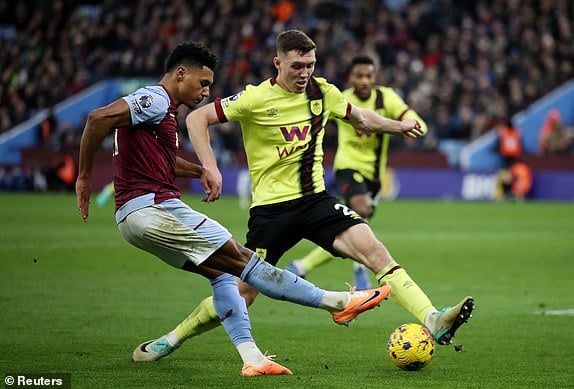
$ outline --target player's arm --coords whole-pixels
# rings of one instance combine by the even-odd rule
[[[191,112],[186,119],[186,126],[191,143],[196,154],[206,172],[201,178],[200,182],[206,194],[202,201],[211,202],[220,198],[222,185],[222,177],[217,165],[213,150],[210,144],[209,129],[209,125],[220,123],[216,111],[214,103],[210,103],[202,107]]]
[[[89,199],[91,192],[91,175],[96,154],[103,140],[111,129],[119,127],[126,126],[131,124],[131,117],[128,104],[123,99],[119,99],[114,102],[106,106],[91,111],[87,119],[83,132],[80,145],[79,160],[79,171],[76,183],[76,188],[77,204],[84,221],[87,221],[89,210]]]
[[[202,166],[191,162],[179,156],[177,156],[175,168],[175,173],[176,177],[191,178],[200,178],[204,170]]]
[[[420,124],[417,120],[410,118],[399,121],[383,117],[370,109],[362,108],[355,105],[351,105],[351,108],[349,120],[353,127],[365,131],[371,131],[379,133],[386,133],[413,138],[417,138],[424,135]]]
[[[199,165],[186,160],[183,158],[178,156],[176,160],[175,173],[176,177],[193,178],[200,178],[200,182],[204,182],[208,183],[213,181],[218,179],[213,176],[214,174],[212,170],[208,170]],[[204,201],[206,201],[207,195],[204,197]]]

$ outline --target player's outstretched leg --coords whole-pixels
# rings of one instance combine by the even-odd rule
[[[324,309],[330,311],[336,323],[346,325],[361,313],[376,307],[390,294],[391,286],[383,285],[378,288],[364,291],[338,292],[326,291],[288,271],[277,268],[261,259],[255,252],[241,274],[241,279],[261,293],[274,299],[288,301],[302,305]]]
[[[347,325],[359,314],[365,311],[373,308],[379,305],[381,301],[387,298],[391,291],[391,287],[388,285],[384,285],[379,288],[361,291],[352,290],[349,297],[349,301],[347,306],[343,311],[333,312],[331,313],[334,321],[339,324],[343,325]]]
[[[235,276],[224,273],[209,280],[213,291],[212,303],[214,310],[240,355],[243,361],[242,376],[264,375],[275,375],[292,374],[290,370],[272,361],[259,350],[251,334],[251,328],[245,300],[239,293]],[[181,345],[181,339],[175,330],[157,340],[141,345],[134,351],[133,360],[148,361],[160,359],[174,351],[176,346]],[[211,320],[203,320],[209,322]]]
[[[458,328],[469,320],[472,316],[472,312],[475,308],[473,297],[467,295],[463,300],[453,307],[447,307],[433,314],[435,318],[434,328],[431,329],[431,332],[436,341],[441,345],[446,345],[452,343],[452,341]]]
[[[220,320],[214,308],[212,296],[203,300],[194,311],[173,330],[169,333],[155,340],[149,340],[139,345],[133,352],[132,359],[137,362],[141,362],[156,361],[170,354],[174,351],[187,339],[197,336],[214,328],[221,324]],[[390,286],[385,286],[371,291],[357,292],[352,292],[348,303],[345,310],[332,313],[333,319],[338,324],[346,325],[360,313],[372,308],[379,304],[382,300],[387,298],[390,291]],[[244,367],[246,375],[250,372],[255,373],[254,366]],[[271,370],[277,370],[277,368],[268,366]],[[371,299],[372,295],[377,295],[376,297]],[[168,337],[172,339],[170,344]]]
[[[466,297],[458,304],[452,307],[448,307],[438,311],[432,304],[430,300],[417,284],[413,281],[405,270],[394,261],[393,261],[376,275],[379,284],[389,284],[392,288],[391,299],[393,299],[401,306],[416,317],[419,321],[425,325],[433,335],[439,345],[444,345],[449,344],[458,328],[470,319],[474,306],[474,299],[471,297]]]
[[[276,268],[253,255],[241,278],[264,294],[276,299],[286,300],[308,306],[325,309],[331,312],[334,321],[339,324],[346,325],[361,313],[374,308],[387,298],[391,290],[391,286],[385,285],[375,289],[357,292],[333,292],[323,290],[289,272]],[[156,361],[168,355],[179,347],[185,340],[205,332],[221,324],[213,304],[213,299],[210,297],[203,300],[197,308],[182,322],[172,331],[156,340],[147,341],[139,345],[134,351],[132,357],[134,361]],[[274,362],[268,365],[266,360],[266,375],[278,370]],[[247,366],[245,375],[254,374],[252,367]],[[288,374],[285,367],[282,374]]]

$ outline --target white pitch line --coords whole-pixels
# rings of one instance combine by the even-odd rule
[[[574,309],[564,309],[562,310],[552,310],[538,311],[537,313],[542,315],[546,315],[565,316],[574,316]]]

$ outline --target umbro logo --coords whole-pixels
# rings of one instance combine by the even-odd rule
[[[266,110],[268,116],[277,116],[278,112],[279,111],[275,108],[271,108]]]

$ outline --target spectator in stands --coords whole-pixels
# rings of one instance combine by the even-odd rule
[[[557,109],[551,109],[548,113],[540,132],[539,137],[539,144],[541,151],[545,154],[561,154],[571,152],[574,145],[574,133],[572,129],[565,126],[560,113]]]
[[[369,52],[385,70],[377,82],[393,86],[407,101],[426,100],[430,107],[446,105],[449,116],[455,116],[460,103],[471,108],[473,134],[479,134],[493,127],[493,117],[513,115],[564,82],[574,77],[573,15],[574,3],[565,1],[545,2],[466,2],[447,0],[430,2],[399,0],[372,2],[354,2],[352,9],[346,1],[314,1],[306,2],[262,0],[254,7],[250,1],[222,2],[163,0],[151,2],[124,2],[112,0],[106,2],[36,1],[17,2],[0,15],[0,44],[4,55],[0,56],[0,132],[11,128],[53,102],[61,101],[75,92],[105,78],[117,76],[153,76],[161,72],[160,58],[165,57],[178,41],[189,39],[202,40],[222,57],[221,74],[213,91],[214,97],[236,93],[245,84],[258,82],[275,74],[273,65],[264,59],[274,41],[277,29],[301,26],[320,46],[318,72],[329,75],[333,82],[344,82],[346,74],[330,75],[339,68],[347,68],[353,55]],[[430,120],[431,112],[414,105],[415,109]],[[505,105],[506,115],[501,115],[493,110]],[[341,48],[348,52],[348,59],[340,56]]]
[[[458,109],[457,113],[452,117],[449,116],[445,106],[442,106],[438,118],[439,127],[437,127],[438,145],[438,150],[446,155],[448,162],[451,167],[458,167],[460,154],[464,146],[466,146],[470,138],[472,130],[472,123],[473,113],[471,108],[467,105],[461,104]]]

